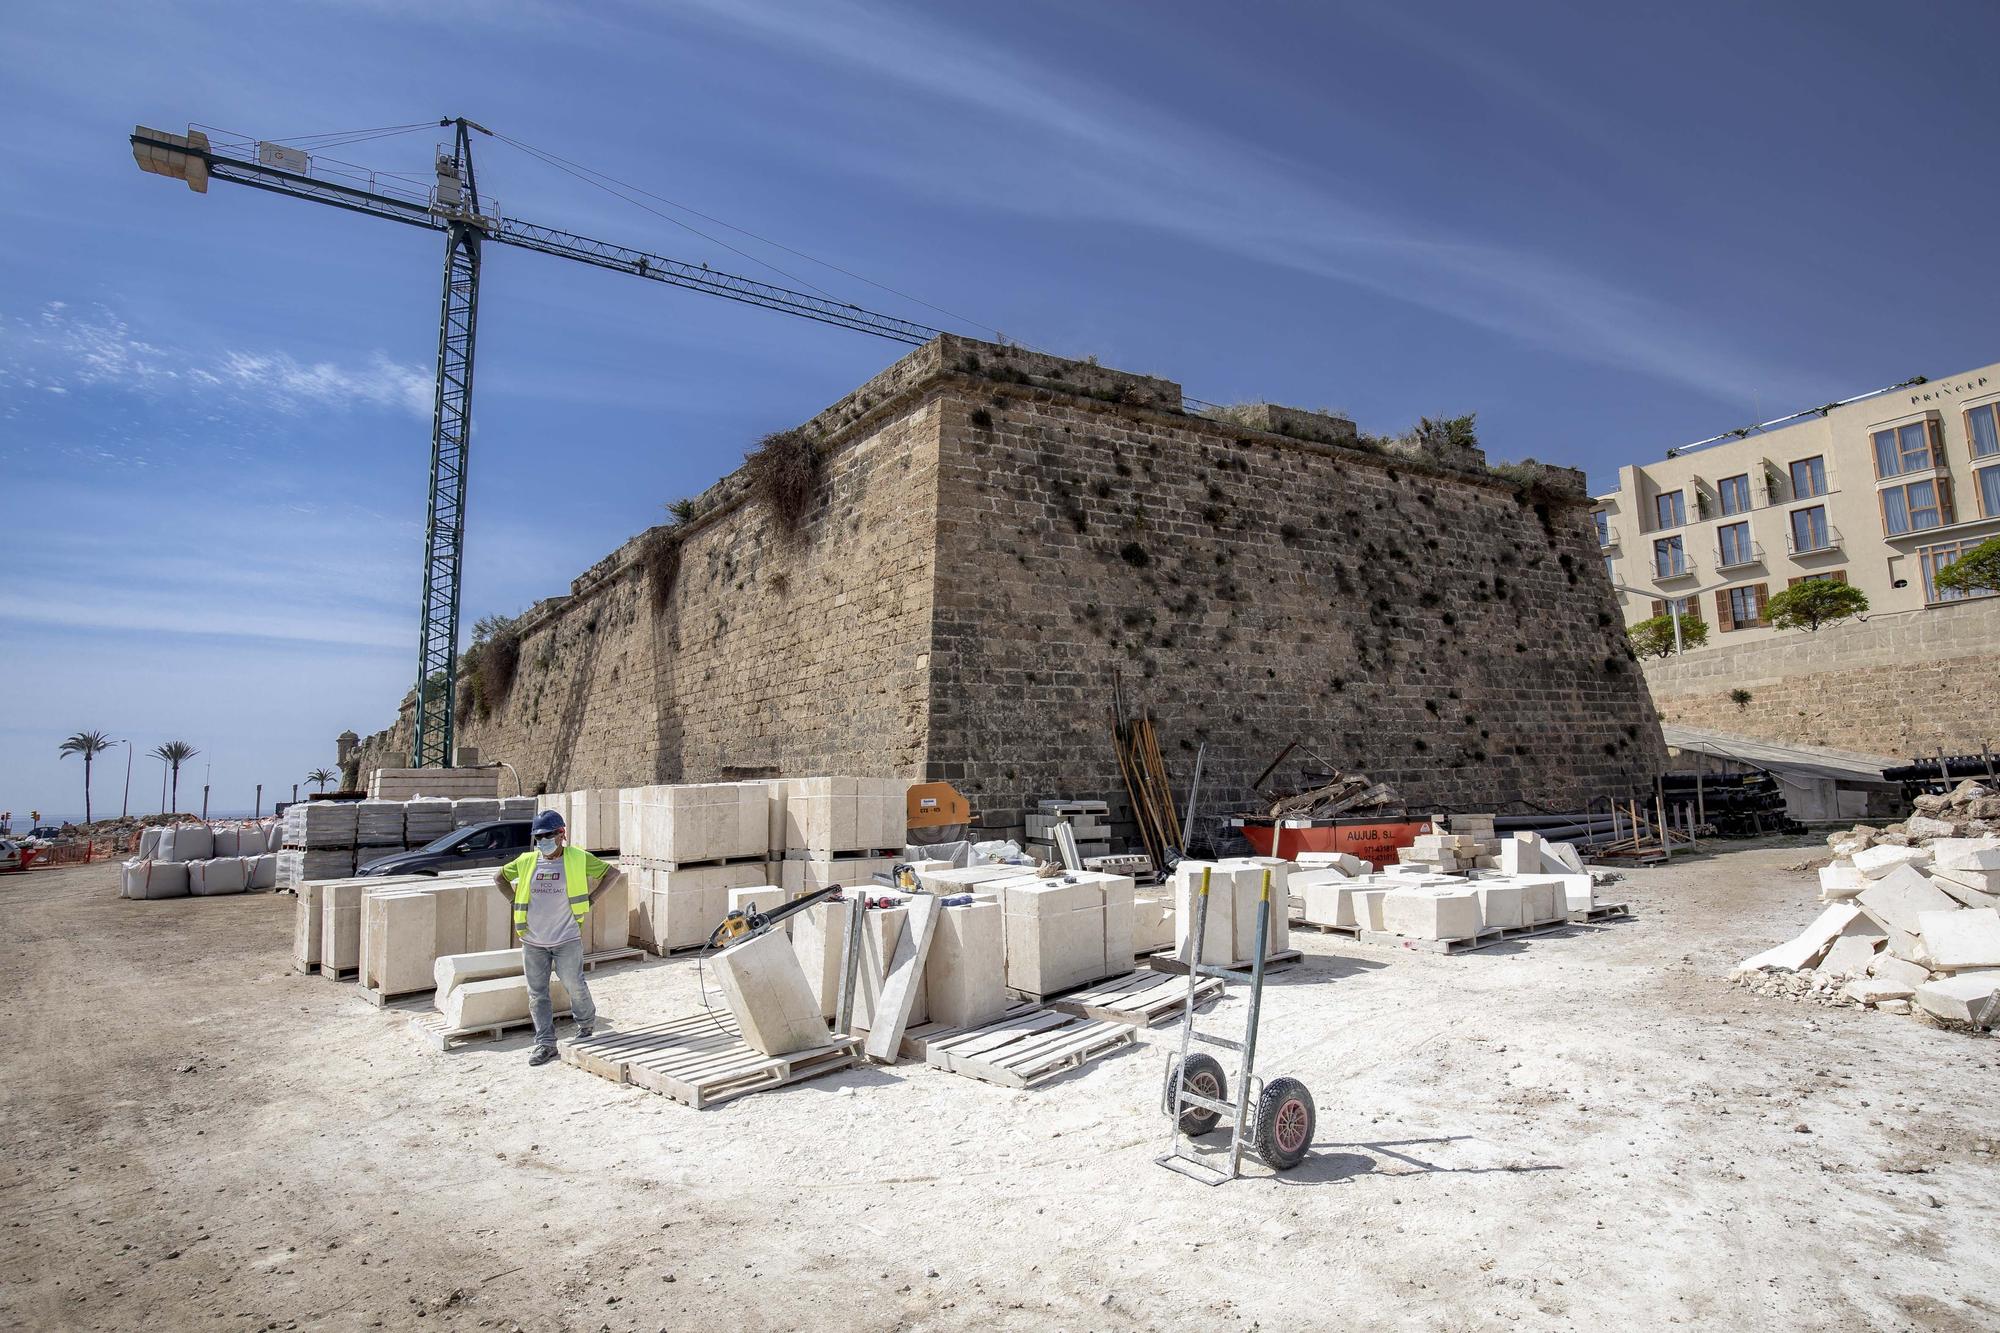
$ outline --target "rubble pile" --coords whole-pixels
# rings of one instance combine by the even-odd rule
[[[2000,1025],[2000,793],[1969,779],[1948,794],[1918,797],[1911,818],[1885,828],[1859,826],[1827,838],[1835,858],[1819,872],[1823,912],[1801,935],[1740,963],[1732,978],[1759,994],[1926,1016],[1944,1026],[1976,1031]]]

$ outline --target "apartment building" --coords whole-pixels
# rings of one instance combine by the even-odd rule
[[[1774,634],[1764,612],[1770,595],[1807,579],[1845,580],[1867,593],[1871,618],[1888,613],[1920,614],[1965,597],[1936,586],[1935,574],[1967,550],[2000,533],[2000,363],[1872,395],[1745,436],[1673,450],[1660,462],[1621,467],[1617,491],[1598,498],[1595,517],[1600,545],[1629,625],[1677,606],[1709,623],[1709,645],[1750,642]]]

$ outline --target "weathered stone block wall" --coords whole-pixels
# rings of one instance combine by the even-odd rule
[[[1900,758],[1943,751],[1955,755],[2000,746],[2000,598],[1983,598],[1921,610],[1846,622],[1812,633],[1797,631],[1742,644],[1714,643],[1675,658],[1647,660],[1644,672],[1664,721],[1738,734],[1754,739],[1826,746]],[[1739,707],[1729,696],[1736,689],[1748,690],[1752,699]]]
[[[680,530],[643,533],[574,582],[570,595],[540,603],[525,616],[517,676],[502,705],[484,718],[461,696],[458,741],[515,766],[528,790],[814,772],[915,775],[922,763],[934,539],[936,405],[904,400],[893,415],[870,417],[854,395],[828,413],[845,423],[826,449],[820,496],[796,533],[784,530],[738,472],[698,499],[696,517]],[[407,763],[412,703],[395,728],[363,743],[360,768]],[[655,554],[662,539],[673,544],[679,566],[668,583]]]
[[[941,451],[940,554],[932,665],[930,773],[961,785],[990,826],[1010,826],[1038,796],[1123,797],[1110,734],[1113,671],[1121,671],[1127,707],[1150,706],[1176,783],[1186,784],[1197,744],[1208,741],[1205,799],[1245,799],[1250,782],[1292,738],[1330,762],[1393,783],[1413,802],[1486,809],[1527,800],[1561,808],[1650,779],[1665,757],[1640,673],[1627,654],[1584,504],[1402,459],[1012,385],[947,402]]]
[[[1015,829],[1032,800],[1056,795],[1124,800],[1111,739],[1112,677],[1121,672],[1127,706],[1152,708],[1176,782],[1186,783],[1197,744],[1209,742],[1204,801],[1235,801],[1285,743],[1397,785],[1413,803],[1488,809],[1524,801],[1566,806],[1649,779],[1664,759],[1650,700],[1626,652],[1577,478],[1529,468],[1503,480],[1471,450],[1446,458],[1358,441],[1349,422],[1275,407],[1219,421],[1184,414],[1177,384],[1009,348],[946,337],[913,353],[801,428],[822,442],[825,484],[800,530],[783,532],[740,470],[713,486],[670,539],[643,534],[526,615],[517,681],[491,717],[462,708],[459,740],[518,767],[529,789],[822,772],[943,777],[961,786],[989,829]],[[363,743],[361,767],[407,762],[408,705],[398,726]],[[679,567],[663,597],[663,540],[670,540]]]

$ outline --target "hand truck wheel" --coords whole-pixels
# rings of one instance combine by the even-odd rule
[[[1204,1053],[1196,1053],[1188,1056],[1183,1083],[1185,1091],[1219,1102],[1227,1101],[1226,1078],[1221,1065],[1215,1058]],[[1185,1106],[1179,1114],[1179,1132],[1192,1137],[1208,1133],[1215,1128],[1219,1120],[1219,1114],[1201,1107]],[[1170,1117],[1174,1114],[1175,1062],[1169,1061],[1163,1095],[1163,1108]]]
[[[1316,1120],[1314,1104],[1306,1087],[1295,1078],[1281,1077],[1266,1084],[1259,1100],[1256,1118],[1256,1150],[1264,1162],[1274,1170],[1283,1171],[1298,1165],[1306,1156],[1312,1141]]]

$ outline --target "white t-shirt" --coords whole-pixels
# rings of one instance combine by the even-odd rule
[[[569,902],[563,858],[560,852],[554,860],[538,856],[532,874],[526,926],[522,934],[523,943],[545,948],[555,948],[580,938],[580,930]]]

